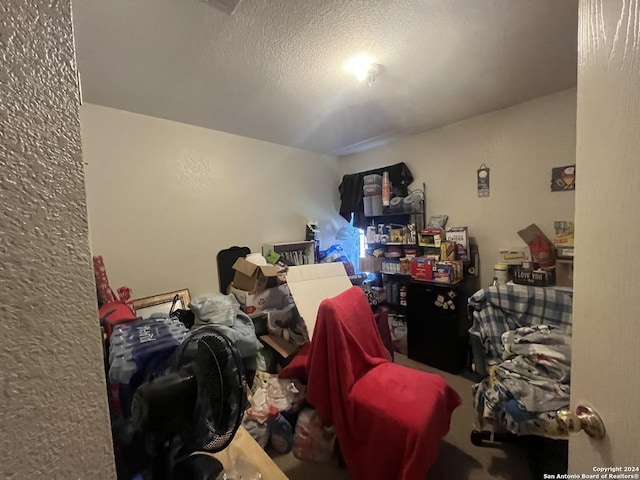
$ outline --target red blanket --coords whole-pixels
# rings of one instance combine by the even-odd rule
[[[436,459],[441,438],[448,432],[452,412],[462,402],[457,393],[438,375],[417,371],[388,361],[367,300],[360,288],[355,287],[321,303],[307,364],[308,381],[307,398],[322,416],[334,423],[341,451],[352,479],[383,480],[395,479],[422,480]]]

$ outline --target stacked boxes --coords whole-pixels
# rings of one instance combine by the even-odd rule
[[[445,261],[437,261],[423,257],[418,257],[411,260],[411,277],[417,280],[431,281],[443,283],[455,283],[462,280],[464,275],[463,262],[459,260]]]
[[[463,276],[463,262],[459,260],[454,260],[452,261],[444,261],[436,262],[433,274],[433,281],[444,283],[455,283],[462,280]]]
[[[293,302],[288,287],[279,276],[277,267],[271,265],[259,266],[240,257],[232,266],[235,271],[233,280],[228,292],[234,294],[244,312],[248,314],[254,314],[268,308],[283,308]]]

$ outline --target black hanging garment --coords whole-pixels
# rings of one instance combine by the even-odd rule
[[[363,228],[367,225],[367,221],[364,215],[363,194],[364,180],[364,176],[371,174],[378,174],[382,176],[383,172],[388,171],[392,187],[392,196],[406,196],[408,193],[408,187],[414,179],[409,169],[403,162],[390,166],[357,173],[344,175],[341,183],[339,187],[339,191],[341,200],[340,213],[347,221],[351,221],[351,214],[354,214],[353,226],[357,228]]]

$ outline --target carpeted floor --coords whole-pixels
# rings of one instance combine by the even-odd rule
[[[450,431],[441,444],[438,460],[428,475],[427,480],[538,480],[532,478],[527,458],[522,447],[503,445],[499,447],[476,447],[470,441],[470,433],[473,427],[474,415],[471,393],[472,380],[437,370],[409,359],[396,353],[396,362],[420,370],[441,374],[446,380],[461,396],[463,403],[453,414]],[[337,460],[322,464],[302,461],[289,454],[273,458],[290,480],[347,480],[349,477],[346,471],[338,466]]]

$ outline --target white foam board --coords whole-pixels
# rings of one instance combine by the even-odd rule
[[[330,263],[294,266],[289,268],[287,275],[287,281],[292,296],[299,312],[305,322],[311,340],[313,335],[319,305],[325,299],[334,297],[352,286],[342,263]]]

